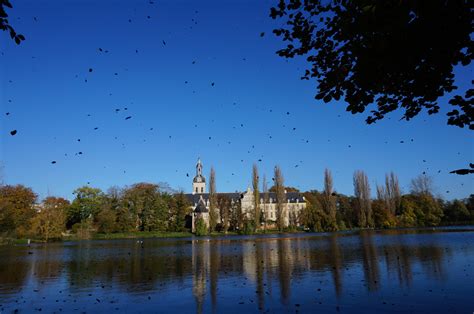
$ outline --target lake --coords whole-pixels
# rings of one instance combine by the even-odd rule
[[[16,312],[77,313],[89,312],[228,313],[286,312],[297,313],[400,313],[404,312],[431,313],[472,313],[474,309],[474,227],[323,233],[172,239],[144,239],[142,244],[135,239],[117,240],[100,240],[0,247],[0,313]]]

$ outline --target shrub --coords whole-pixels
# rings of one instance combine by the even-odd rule
[[[203,218],[198,218],[195,225],[195,235],[198,236],[203,236],[207,235],[208,231],[207,229],[208,229],[205,223]]]

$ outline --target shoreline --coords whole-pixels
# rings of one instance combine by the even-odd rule
[[[473,231],[474,224],[462,224],[460,225],[437,226],[429,227],[390,228],[386,229],[351,229],[328,232],[286,231],[281,232],[277,230],[268,230],[265,232],[260,232],[249,234],[243,234],[236,232],[228,232],[226,233],[216,232],[203,236],[197,236],[189,231],[177,232],[167,232],[145,231],[114,233],[96,233],[88,238],[82,238],[75,235],[70,235],[59,239],[48,241],[30,238],[30,243],[51,243],[75,241],[114,240],[137,239],[158,239],[203,238],[244,236],[280,235],[287,234],[314,234],[326,235],[346,233],[354,233],[360,231],[384,232],[397,231],[429,231],[434,230],[468,227],[472,227],[465,230],[461,229],[458,231]],[[0,246],[19,245],[28,245],[28,238],[22,238],[0,237]]]

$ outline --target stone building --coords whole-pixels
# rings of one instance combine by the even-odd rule
[[[209,195],[206,191],[206,180],[202,173],[203,165],[199,158],[196,167],[196,175],[193,179],[191,194],[185,194],[192,207],[192,232],[195,232],[195,223],[197,219],[202,218],[207,226],[209,226],[209,205],[210,207]],[[304,196],[297,192],[285,192],[285,201],[283,205],[282,215],[283,225],[288,226],[291,224],[299,225],[299,219],[301,212],[306,206],[306,202]],[[254,208],[254,195],[252,189],[248,188],[245,192],[225,193],[215,193],[218,195],[226,195],[231,201],[232,205],[238,203],[244,216],[251,219]],[[269,225],[274,225],[277,219],[277,209],[276,194],[272,192],[268,192],[265,196],[261,191],[259,201],[262,214]],[[220,222],[219,209],[216,209],[218,220]]]

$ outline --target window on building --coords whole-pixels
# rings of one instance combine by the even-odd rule
[[[204,190],[202,186],[201,189],[201,193],[204,193]]]
[[[198,193],[198,188],[196,186],[196,191],[194,192]]]

